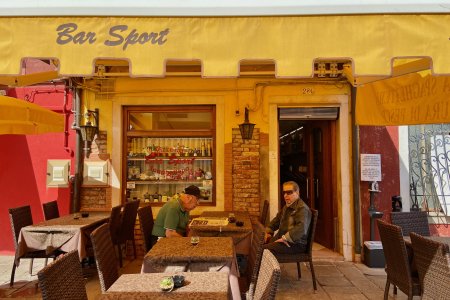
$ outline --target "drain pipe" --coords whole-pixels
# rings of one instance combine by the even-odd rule
[[[351,104],[353,113],[352,114],[352,142],[353,164],[353,193],[354,215],[353,217],[354,221],[354,228],[355,250],[355,254],[361,254],[361,207],[360,196],[359,167],[359,129],[356,123],[355,117],[356,111],[356,100],[357,88],[352,86],[351,91]]]
[[[79,128],[80,123],[81,119],[81,110],[80,89],[76,88],[74,94],[74,123],[71,127],[76,130],[76,137],[75,160],[75,165],[73,181],[73,195],[70,209],[71,213],[79,212],[80,208],[81,198],[80,194],[81,192],[81,186],[83,175],[83,155],[81,135]]]

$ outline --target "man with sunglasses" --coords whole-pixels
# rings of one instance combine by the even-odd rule
[[[269,250],[275,254],[289,254],[301,252],[306,250],[307,236],[308,230],[312,215],[310,208],[306,204],[299,196],[299,187],[297,183],[293,181],[288,181],[283,184],[283,196],[286,204],[266,228],[266,239],[267,244],[264,245],[264,248]]]
[[[192,185],[187,187],[178,199],[172,199],[163,206],[156,217],[152,233],[152,240],[154,241],[162,237],[182,237],[187,235],[187,228],[189,221],[189,212],[198,206],[198,200],[200,197],[200,189],[196,186]]]

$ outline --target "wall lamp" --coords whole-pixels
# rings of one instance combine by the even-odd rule
[[[240,124],[239,123],[239,127],[242,139],[244,140],[248,140],[252,139],[253,130],[255,125],[255,124],[249,122],[249,111],[247,107],[245,109],[245,118],[244,123]]]
[[[82,140],[84,143],[83,151],[85,155],[86,159],[87,157],[88,159],[91,152],[91,144],[99,130],[99,111],[100,110],[96,109],[94,111],[90,110],[87,110],[86,114],[86,118],[88,121],[84,124],[86,125],[80,125],[79,128],[81,134]],[[91,117],[94,119],[94,124],[90,121]]]

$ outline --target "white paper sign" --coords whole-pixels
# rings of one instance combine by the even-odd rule
[[[361,181],[381,181],[381,158],[380,154],[361,154]]]

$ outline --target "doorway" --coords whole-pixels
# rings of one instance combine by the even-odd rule
[[[336,224],[337,220],[336,181],[335,175],[336,162],[336,121],[332,119],[315,119],[309,116],[307,121],[300,117],[297,119],[290,117],[289,120],[283,119],[283,112],[280,112],[279,125],[279,136],[280,190],[283,182],[291,180],[297,182],[300,188],[300,195],[310,208],[318,209],[318,221],[315,236],[315,241],[330,249],[336,249]],[[280,194],[280,208],[284,203],[283,198]]]

